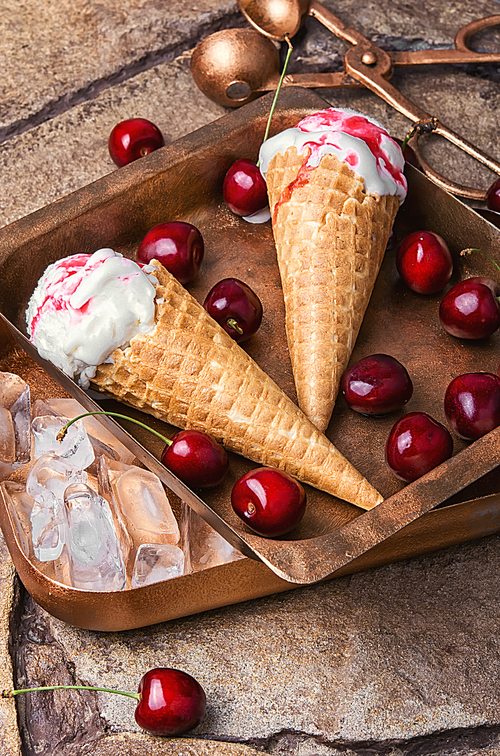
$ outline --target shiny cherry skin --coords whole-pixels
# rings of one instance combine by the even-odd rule
[[[223,199],[232,212],[243,217],[250,216],[266,207],[268,203],[266,183],[259,169],[255,163],[247,159],[240,159],[235,162],[226,173],[223,184]]]
[[[153,259],[158,260],[180,283],[185,284],[194,279],[198,272],[204,257],[204,242],[200,231],[192,224],[181,221],[171,221],[158,224],[149,230],[142,241],[137,252],[137,260],[142,263],[147,264]]]
[[[151,734],[174,737],[182,735],[198,726],[205,717],[206,709],[206,696],[202,687],[191,675],[179,670],[168,668],[157,668],[147,672],[140,681],[138,691],[140,698],[135,710],[135,720],[140,727]]]
[[[242,476],[233,487],[231,495],[231,501],[233,509],[246,525],[260,535],[267,537],[278,537],[292,531],[301,521],[306,509],[306,494],[301,484],[285,472],[272,468],[258,468]]]
[[[453,260],[449,249],[446,243],[441,237],[434,233],[426,231],[417,231],[405,237],[399,246],[396,257],[396,267],[405,284],[414,292],[425,295],[435,294],[443,289],[450,279],[453,272]]]
[[[229,469],[229,460],[225,448],[209,435],[201,431],[193,430],[183,430],[174,435],[170,444],[165,447],[161,457],[161,462],[182,481],[191,488],[206,488],[216,486],[223,480]]]
[[[488,188],[486,199],[486,204],[488,208],[496,212],[500,212],[500,177]]]
[[[108,146],[110,155],[113,161],[118,167],[122,167],[164,146],[164,138],[158,127],[149,120],[142,118],[134,118],[122,121],[114,127],[109,137]]]
[[[453,443],[451,435],[444,426],[425,413],[421,412],[413,412],[406,415],[396,422],[389,434],[386,445],[386,463],[395,476],[406,482],[412,482],[451,457],[453,449]]]
[[[492,335],[500,327],[500,307],[498,298],[500,294],[500,288],[493,280],[479,277],[473,277],[458,283],[449,290],[442,299],[439,310],[439,319],[442,326],[448,333],[459,338],[474,340],[484,339]]]
[[[462,374],[452,380],[445,392],[444,407],[446,418],[452,429],[460,438],[469,441],[474,441],[500,425],[500,378],[496,375],[484,372]]]
[[[363,415],[382,416],[402,408],[409,400],[413,393],[413,385],[406,369],[398,360],[391,356],[383,354],[375,354],[364,358],[348,369],[344,374],[341,381],[341,390],[347,403],[350,408]]]
[[[263,312],[261,301],[252,289],[245,283],[235,278],[227,278],[218,282],[209,292],[204,302],[204,308],[224,329],[236,342],[240,343],[251,337],[260,328]]]

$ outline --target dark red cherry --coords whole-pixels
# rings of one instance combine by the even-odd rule
[[[216,486],[223,480],[229,469],[229,460],[225,449],[214,439],[209,435],[201,431],[193,430],[183,430],[174,435],[170,444],[165,447],[161,457],[161,462],[182,481],[191,488],[204,488]]]
[[[402,408],[409,400],[413,393],[413,385],[406,369],[400,362],[391,356],[383,354],[376,354],[364,358],[347,370],[342,377],[341,390],[349,407],[357,412],[366,415],[381,416]]]
[[[400,479],[406,482],[414,481],[440,464],[451,457],[453,449],[453,443],[451,435],[444,426],[425,413],[421,412],[413,412],[406,415],[395,423],[389,435],[386,445],[386,463],[393,473]]]
[[[157,668],[147,672],[142,678],[139,684],[138,690],[140,698],[135,710],[135,720],[141,728],[152,734],[174,737],[182,735],[198,726],[205,717],[206,709],[206,697],[203,688],[191,675],[179,670],[167,668]]]
[[[500,212],[500,177],[488,188],[486,199],[486,204],[488,208],[496,212]]]
[[[439,317],[441,324],[446,331],[455,337],[467,339],[477,340],[489,337],[500,327],[500,307],[498,298],[500,294],[500,287],[491,279],[476,277],[467,279],[454,285],[444,296],[439,309]]]
[[[109,153],[114,163],[120,168],[164,146],[164,138],[157,126],[145,118],[135,118],[122,121],[113,128],[108,141]]]
[[[463,374],[452,380],[445,392],[444,407],[446,417],[453,431],[461,438],[468,441],[476,440],[500,425],[500,378],[494,374],[483,372]]]
[[[153,259],[158,260],[180,283],[185,284],[191,281],[198,272],[204,257],[204,242],[200,231],[192,224],[181,221],[171,221],[158,224],[147,232],[137,252],[137,260],[145,264],[149,263]]]
[[[233,339],[239,343],[244,341],[256,333],[261,324],[263,313],[261,301],[252,289],[245,283],[235,278],[227,278],[218,282],[209,292],[204,302],[204,308],[224,329]]]
[[[240,159],[235,162],[226,173],[223,184],[223,197],[224,201],[231,211],[240,216],[249,216],[265,208],[268,203],[266,183],[259,169],[255,163],[247,159]]]
[[[402,279],[411,290],[419,294],[429,295],[441,291],[450,279],[453,271],[453,260],[449,249],[444,240],[436,234],[426,231],[418,231],[407,236],[400,244],[396,257],[396,263],[397,269]]]
[[[306,494],[301,484],[285,472],[272,468],[258,468],[242,476],[233,487],[231,495],[231,501],[233,509],[243,522],[258,534],[268,537],[275,537],[283,535],[294,529],[300,522],[304,514],[306,506]]]

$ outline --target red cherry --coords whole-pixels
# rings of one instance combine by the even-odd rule
[[[261,301],[252,289],[245,283],[235,278],[228,278],[220,281],[210,290],[204,302],[204,308],[224,329],[234,340],[240,343],[251,337],[259,328],[262,320],[263,312]]]
[[[500,325],[500,307],[498,298],[500,294],[500,287],[491,279],[476,277],[467,279],[453,286],[444,296],[439,309],[439,317],[441,324],[446,331],[455,337],[476,340],[486,338],[493,334]]]
[[[226,173],[223,184],[223,197],[224,201],[231,211],[240,216],[249,216],[264,209],[268,203],[266,183],[258,167],[249,159],[240,159],[235,162]]]
[[[222,481],[229,469],[229,460],[225,449],[214,439],[204,432],[195,430],[183,430],[174,435],[169,445],[165,447],[161,457],[161,462],[182,481],[192,488],[204,488],[216,486]]]
[[[164,138],[158,127],[147,119],[135,118],[122,121],[115,126],[110,135],[108,145],[111,158],[118,167],[124,166],[164,146]]]
[[[496,212],[500,212],[500,178],[498,178],[490,187],[487,192],[486,200],[486,204],[488,208]]]
[[[427,295],[436,293],[443,289],[450,279],[453,271],[453,263],[450,251],[444,240],[436,234],[426,231],[417,231],[404,238],[398,249],[396,260],[397,269],[402,279],[411,290],[417,293]]]
[[[304,514],[306,506],[306,495],[302,485],[285,472],[272,468],[258,468],[242,476],[233,487],[231,495],[231,501],[234,511],[243,521],[247,525],[258,534],[269,537],[275,537],[283,535],[294,529],[300,522]]]
[[[451,381],[445,392],[444,407],[446,417],[452,429],[460,438],[470,441],[476,440],[500,425],[500,378],[494,374],[478,372],[460,375]]]
[[[203,688],[193,677],[183,671],[167,668],[157,668],[147,672],[142,678],[139,684],[138,690],[140,698],[135,711],[135,720],[141,728],[154,735],[179,736],[193,729],[201,723],[205,716],[206,710],[206,698]]]
[[[137,252],[137,260],[147,265],[153,258],[157,260],[184,285],[193,279],[198,272],[204,257],[204,242],[200,231],[192,224],[180,221],[172,221],[159,224],[150,229],[145,236]]]
[[[395,423],[389,434],[386,445],[386,463],[393,473],[400,479],[406,482],[412,482],[451,457],[453,448],[452,438],[448,430],[441,424],[425,413],[419,412],[413,412],[406,415]]]
[[[402,408],[409,400],[413,393],[413,385],[406,369],[400,362],[391,356],[383,354],[376,354],[364,358],[347,370],[342,377],[341,389],[346,401],[350,408],[362,414],[367,415],[381,416]]]

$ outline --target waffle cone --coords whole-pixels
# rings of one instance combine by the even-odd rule
[[[299,406],[314,424],[323,432],[328,426],[338,392],[342,375],[346,368],[372,293],[399,205],[398,197],[387,195],[376,197],[365,193],[363,180],[333,154],[325,154],[317,168],[302,168],[309,154],[299,155],[295,146],[282,153],[277,153],[270,162],[266,176],[270,205],[273,215],[273,229],[285,303],[287,336]]]
[[[174,426],[208,432],[228,449],[260,464],[279,468],[306,483],[365,509],[370,509],[383,499],[380,495],[251,358],[207,313],[204,309],[157,261],[153,261],[157,280],[156,327],[150,334],[134,336],[128,348],[115,350],[112,354],[113,363],[100,365],[93,380],[97,388]]]

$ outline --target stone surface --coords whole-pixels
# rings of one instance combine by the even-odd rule
[[[14,631],[15,617],[15,612],[17,608],[17,595],[19,591],[19,586],[9,554],[3,538],[0,533],[0,690],[12,690],[13,682],[13,669],[9,646],[11,627]],[[17,723],[17,714],[15,700],[12,698],[0,699],[0,753],[4,756],[19,756],[21,752],[21,743]]]
[[[377,751],[411,755],[417,742],[425,754],[425,744],[443,737],[439,754],[466,754],[481,741],[485,747],[497,746],[500,738],[498,675],[500,612],[497,577],[500,566],[500,537],[495,536],[428,556],[272,597],[128,633],[100,634],[71,628],[27,600],[16,655],[16,668],[23,670],[22,685],[61,674],[57,659],[66,660],[72,681],[134,691],[144,671],[155,666],[174,666],[195,675],[207,693],[208,717],[194,734],[203,738],[240,742],[267,752],[309,756],[317,754],[362,753],[369,743]],[[102,693],[85,693],[79,707],[86,705],[86,720],[82,728],[83,711],[72,717],[74,700],[66,707],[59,692],[37,701],[37,729],[30,720],[31,752],[46,755],[59,742],[84,744],[95,743],[121,732],[131,732],[147,741],[133,720],[133,706],[129,699]],[[51,747],[37,734],[51,731]]]
[[[92,99],[98,92],[162,61],[170,61],[184,50],[195,46],[203,34],[225,25],[240,24],[236,3],[231,0],[198,0],[186,3],[181,0],[105,0],[59,0],[55,3],[42,0],[32,3],[3,0],[0,4],[0,47],[3,74],[0,89],[0,135],[3,139],[50,118],[71,106]]]
[[[15,612],[15,589],[10,562],[1,551],[0,614],[2,687],[11,687],[11,656],[17,685],[83,682],[134,690],[144,671],[155,666],[177,666],[195,675],[208,693],[208,716],[192,738],[169,741],[144,735],[135,724],[131,699],[100,693],[61,692],[37,694],[0,702],[0,753],[4,756],[106,756],[113,754],[187,756],[249,756],[258,752],[291,756],[477,756],[500,755],[500,694],[498,690],[500,602],[497,586],[500,563],[500,535],[434,554],[307,588],[136,631],[106,635],[72,628],[53,618],[22,593],[19,617]],[[116,169],[107,154],[107,137],[116,121],[141,114],[159,124],[168,142],[212,121],[226,112],[199,93],[189,73],[189,53],[200,38],[219,28],[243,24],[235,3],[228,0],[178,0],[74,1],[22,3],[0,0],[0,54],[4,62],[0,99],[0,225],[4,225]],[[392,81],[403,93],[498,160],[499,65],[484,66],[438,66],[396,71]],[[475,18],[500,12],[496,0],[427,1],[325,0],[335,13],[388,50],[449,47],[458,28]],[[291,71],[339,70],[344,45],[311,18],[296,38]],[[402,139],[410,122],[369,92],[323,90],[322,94],[331,104],[354,107],[378,118]],[[486,188],[492,176],[436,138],[425,139],[434,165],[450,176]],[[500,49],[498,30],[477,36],[476,49]],[[15,725],[18,710],[23,746]]]

